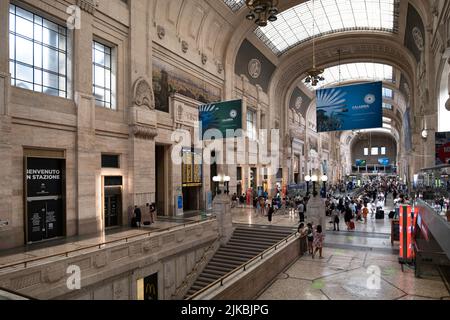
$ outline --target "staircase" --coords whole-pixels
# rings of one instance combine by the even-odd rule
[[[226,245],[221,245],[218,250],[186,294],[185,299],[194,294],[198,291],[212,283],[234,269],[242,265],[267,249],[294,233],[296,229],[287,227],[248,225],[237,225],[230,240]]]

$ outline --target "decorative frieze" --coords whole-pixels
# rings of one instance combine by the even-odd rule
[[[107,257],[105,252],[102,252],[98,254],[94,257],[94,265],[96,268],[100,268],[106,266],[107,262]]]
[[[63,278],[66,274],[66,268],[64,264],[59,264],[54,266],[46,268],[43,274],[44,281],[48,283],[53,283],[57,282]]]
[[[77,4],[80,9],[85,11],[91,14],[94,14],[95,11],[97,6],[97,1],[95,0],[77,0]]]
[[[143,139],[148,140],[152,139],[158,135],[157,128],[149,127],[144,126],[135,124],[135,125],[132,126],[132,130],[133,134],[135,137]]]

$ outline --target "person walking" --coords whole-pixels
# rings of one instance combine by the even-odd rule
[[[298,206],[299,218],[300,222],[304,222],[304,218],[305,206],[302,200]]]
[[[307,236],[308,229],[309,228],[305,227],[304,223],[300,223],[300,224],[297,231],[299,233],[300,237],[300,254],[301,256],[306,253],[308,249],[308,245]]]
[[[368,210],[367,206],[366,204],[362,210],[362,214],[364,221],[365,225],[367,222],[367,217],[369,212],[369,208]]]
[[[313,227],[311,223],[308,223],[307,226],[306,235],[307,233],[308,249],[308,253],[312,255],[313,253],[313,248],[314,234]]]
[[[340,214],[340,210],[336,207],[335,206],[332,210],[333,231],[340,231],[339,225],[340,221],[339,216]]]
[[[347,230],[350,231],[351,229],[351,225],[350,223],[353,218],[353,214],[351,208],[347,205],[346,204],[344,218],[345,223],[347,226]]]
[[[274,207],[272,205],[268,204],[268,212],[267,214],[269,223],[271,224],[272,222],[272,218],[274,211]]]
[[[315,258],[315,254],[319,251],[319,258],[322,259],[323,259],[322,252],[323,244],[325,237],[325,236],[322,231],[322,226],[320,225],[318,225],[315,233],[314,234],[313,247],[314,245],[314,251],[312,255],[313,260]]]
[[[141,223],[142,215],[141,209],[136,205],[135,204],[134,215],[135,220],[136,224],[136,227],[141,227]]]

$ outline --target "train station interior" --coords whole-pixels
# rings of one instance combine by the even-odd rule
[[[450,0],[0,0],[0,300],[387,300],[450,300]]]

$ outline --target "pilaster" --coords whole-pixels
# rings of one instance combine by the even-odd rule
[[[155,185],[156,181],[155,170],[155,138],[157,134],[157,117],[155,109],[154,96],[152,86],[152,42],[153,36],[152,32],[153,28],[151,18],[150,9],[153,5],[153,1],[139,0],[129,0],[130,16],[130,33],[129,37],[130,41],[130,78],[132,86],[132,100],[128,109],[130,132],[129,177],[130,181],[129,186],[130,197],[131,204],[141,206],[155,200]],[[174,170],[173,166],[168,167]]]
[[[76,196],[78,219],[78,234],[81,235],[96,233],[102,229],[101,205],[97,203],[96,196],[99,191],[96,189],[101,185],[100,181],[96,181],[96,172],[100,165],[100,160],[97,153],[96,147],[95,124],[95,101],[92,91],[92,52],[93,30],[93,16],[82,7],[81,16],[81,29],[74,29],[74,57],[75,61],[84,61],[74,65],[74,84],[75,94],[74,98],[77,110],[77,132],[76,139],[77,156],[76,163],[77,185],[77,196]]]

